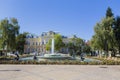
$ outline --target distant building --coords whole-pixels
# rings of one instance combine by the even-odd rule
[[[41,44],[42,46],[41,39],[40,37],[37,38],[26,38],[26,44],[24,46],[24,52],[27,53],[38,51],[37,52],[43,51],[40,49],[42,49],[41,46],[42,48]]]
[[[29,35],[26,39],[26,44],[24,46],[24,53],[29,53],[36,52],[41,53],[42,52],[46,53],[46,44],[47,44],[49,40],[53,38],[55,34],[59,34],[56,32],[50,31],[48,32],[44,32],[38,37],[39,36]],[[70,37],[69,38],[65,36],[62,36],[62,39],[65,44],[65,45],[69,42],[71,42],[71,38],[78,38],[74,35]],[[62,47],[60,51],[66,53],[68,52],[68,49],[63,47],[63,49]]]
[[[39,37],[35,37],[32,35],[33,36],[28,36],[26,39],[26,44],[24,46],[24,52],[27,53],[35,52],[36,51],[40,53],[41,52],[46,52],[46,48],[45,47],[48,42],[51,38],[54,38],[52,37],[56,34],[58,34],[58,33],[51,31],[47,32],[43,32]]]

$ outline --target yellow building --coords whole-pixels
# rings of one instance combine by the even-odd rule
[[[44,32],[40,35],[42,36],[36,37],[30,37],[26,38],[26,44],[24,46],[24,53],[30,53],[35,52],[35,51],[39,53],[44,52],[46,52],[45,46],[47,42],[48,44],[48,41],[52,38],[53,38],[54,35],[58,33],[52,32],[54,31],[50,31],[48,32]]]
[[[53,38],[55,34],[59,34],[58,33],[51,31],[47,32],[43,32],[39,37],[34,37],[34,36],[26,38],[26,44],[24,46],[24,53],[31,53],[35,52],[42,53],[46,53],[46,44],[47,44],[49,40]],[[70,38],[63,36],[62,37],[63,41],[65,44],[71,41],[71,38]],[[66,48],[62,48],[62,50],[60,50],[66,52]],[[72,36],[72,38],[74,37],[76,36]]]
[[[26,38],[26,43],[24,47],[24,51],[25,53],[36,52],[34,51],[40,52],[41,50],[41,38]]]

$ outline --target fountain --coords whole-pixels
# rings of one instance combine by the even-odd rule
[[[52,54],[54,54],[54,39],[52,39],[51,51]]]
[[[54,52],[54,41],[55,43],[54,39],[52,39],[51,50],[52,51],[48,54],[44,54],[43,56],[38,56],[34,55],[34,56],[36,59],[34,60],[40,61],[49,60],[53,61],[51,60],[80,60],[80,58],[76,58],[72,57],[67,54],[57,53]],[[82,61],[87,62],[94,62],[92,61],[96,62],[94,61],[99,62],[101,61],[99,60],[98,60],[87,58],[83,59],[84,57],[83,56],[81,57]],[[29,60],[33,60],[33,57],[25,57],[27,58],[22,58],[19,60],[25,60],[23,61],[27,60],[25,61]]]
[[[68,55],[69,54],[56,53],[54,51],[54,41],[55,43],[54,39],[52,39],[51,48],[51,53],[47,54],[44,54],[44,56],[37,56],[38,59],[63,59],[61,60],[67,59],[71,59],[73,58]]]

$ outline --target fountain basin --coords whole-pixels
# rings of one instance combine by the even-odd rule
[[[37,59],[62,59],[60,60],[69,59],[67,60],[74,59],[72,57],[66,54],[56,53],[58,54],[53,53],[55,54],[46,54],[43,56],[37,56]]]

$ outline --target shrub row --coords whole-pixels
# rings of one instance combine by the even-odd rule
[[[63,61],[39,61],[41,62],[35,61],[0,61],[0,64],[34,64],[47,65],[120,65],[120,61],[119,61],[105,60],[101,62],[86,62],[74,61],[70,61],[67,60]]]

